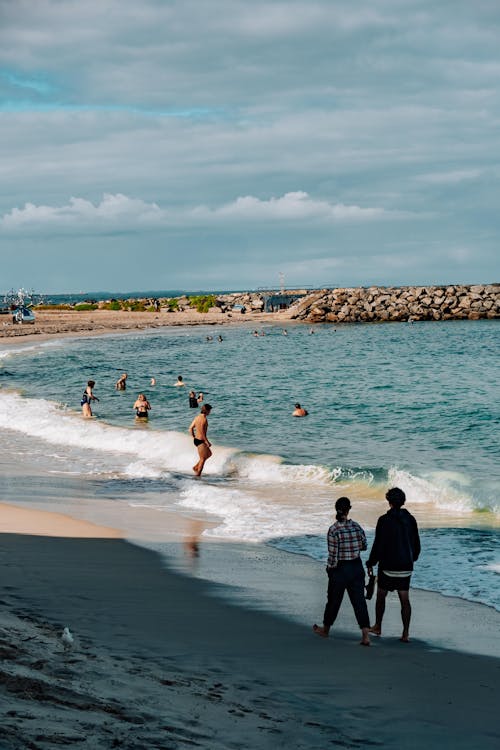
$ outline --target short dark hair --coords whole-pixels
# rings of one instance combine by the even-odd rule
[[[301,408],[301,407],[300,403],[296,402],[298,403],[295,403],[295,408]]]
[[[406,500],[406,496],[403,490],[397,487],[395,487],[388,490],[386,494],[386,498],[388,502],[392,505],[397,508],[401,508],[404,504]]]
[[[89,380],[87,384],[87,385],[91,387],[91,388],[95,386],[95,381],[91,380]]]
[[[204,404],[201,408],[201,413],[204,414],[208,413],[210,412],[212,408],[210,404]]]

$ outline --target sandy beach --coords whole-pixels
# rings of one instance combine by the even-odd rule
[[[33,324],[12,324],[10,316],[1,316],[0,321],[0,344],[7,344],[13,341],[45,340],[53,337],[99,335],[122,331],[160,328],[166,326],[196,326],[200,325],[225,326],[245,323],[259,327],[264,323],[283,323],[289,325],[290,321],[289,313],[285,310],[273,313],[249,312],[245,314],[214,312],[200,313],[196,311],[152,313],[102,310],[88,311],[35,310],[37,321]]]
[[[392,631],[390,611],[386,637],[377,640],[370,649],[361,649],[348,613],[328,642],[315,637],[308,627],[281,613],[276,615],[239,603],[230,588],[218,586],[163,566],[157,554],[118,538],[114,530],[94,528],[93,537],[88,526],[60,515],[1,507],[2,602],[0,620],[1,675],[0,746],[7,750],[44,749],[65,746],[88,748],[229,748],[420,747],[495,748],[500,738],[496,710],[500,660],[448,649],[424,639],[433,627],[458,629],[472,641],[481,637],[484,608],[473,604],[465,614],[442,596],[416,597],[418,639],[403,646]],[[291,595],[322,604],[324,582],[318,565],[299,557],[231,545],[203,545],[201,559],[255,576],[255,588],[283,590],[282,610],[286,610]],[[74,636],[73,646],[66,650],[60,636],[67,625]],[[36,534],[41,515],[45,515],[44,535]],[[282,567],[269,564],[282,557],[291,558]],[[322,615],[318,610],[311,612],[311,622]]]

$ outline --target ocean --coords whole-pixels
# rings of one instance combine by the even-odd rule
[[[326,559],[326,531],[334,516],[333,503],[341,494],[352,498],[351,517],[362,522],[371,541],[377,516],[388,510],[384,495],[388,486],[399,486],[406,492],[408,509],[416,515],[421,529],[423,551],[412,580],[414,586],[483,603],[500,610],[500,516],[498,427],[500,419],[498,322],[485,320],[332,326],[313,326],[290,323],[265,325],[256,337],[250,322],[230,327],[188,327],[0,346],[0,488],[3,501],[67,512],[84,503],[87,515],[101,503],[119,521],[131,508],[142,527],[160,525],[166,513],[209,521],[203,538],[267,545],[320,560]],[[200,481],[190,471],[197,456],[187,429],[197,410],[188,407],[188,391],[192,388],[212,404],[209,432],[214,452]],[[88,379],[96,380],[95,420],[81,419],[80,398]],[[153,407],[148,425],[135,423],[132,406],[139,392],[145,392]],[[113,385],[123,371],[128,373],[127,391],[117,392]],[[310,414],[302,420],[290,417],[297,400]],[[173,386],[180,373],[188,387]]]

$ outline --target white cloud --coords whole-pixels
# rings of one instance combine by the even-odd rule
[[[0,226],[7,230],[25,227],[45,225],[54,227],[59,226],[72,226],[78,224],[85,224],[93,226],[117,224],[125,220],[130,228],[130,224],[155,221],[163,214],[155,203],[149,204],[139,199],[134,199],[121,194],[104,194],[102,200],[96,205],[87,199],[71,197],[67,205],[59,206],[36,205],[32,203],[26,203],[22,209],[14,208],[1,218]]]
[[[237,198],[233,201],[214,208],[201,205],[193,208],[163,209],[156,203],[151,203],[121,194],[104,194],[101,201],[95,204],[87,199],[72,197],[66,205],[59,206],[37,205],[27,202],[23,208],[13,208],[0,218],[0,227],[6,230],[19,230],[25,228],[46,226],[50,228],[87,227],[93,231],[121,228],[157,228],[173,226],[212,225],[223,225],[228,223],[253,221],[287,223],[359,222],[404,217],[403,212],[392,212],[376,207],[363,207],[312,199],[305,191],[297,191],[264,200],[250,195]]]

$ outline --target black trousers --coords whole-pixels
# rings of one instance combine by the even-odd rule
[[[364,628],[370,625],[367,607],[364,593],[365,575],[363,566],[360,557],[352,560],[338,562],[337,567],[329,570],[328,598],[325,608],[323,622],[324,626],[329,628],[335,622],[346,590],[349,596],[359,627]]]

